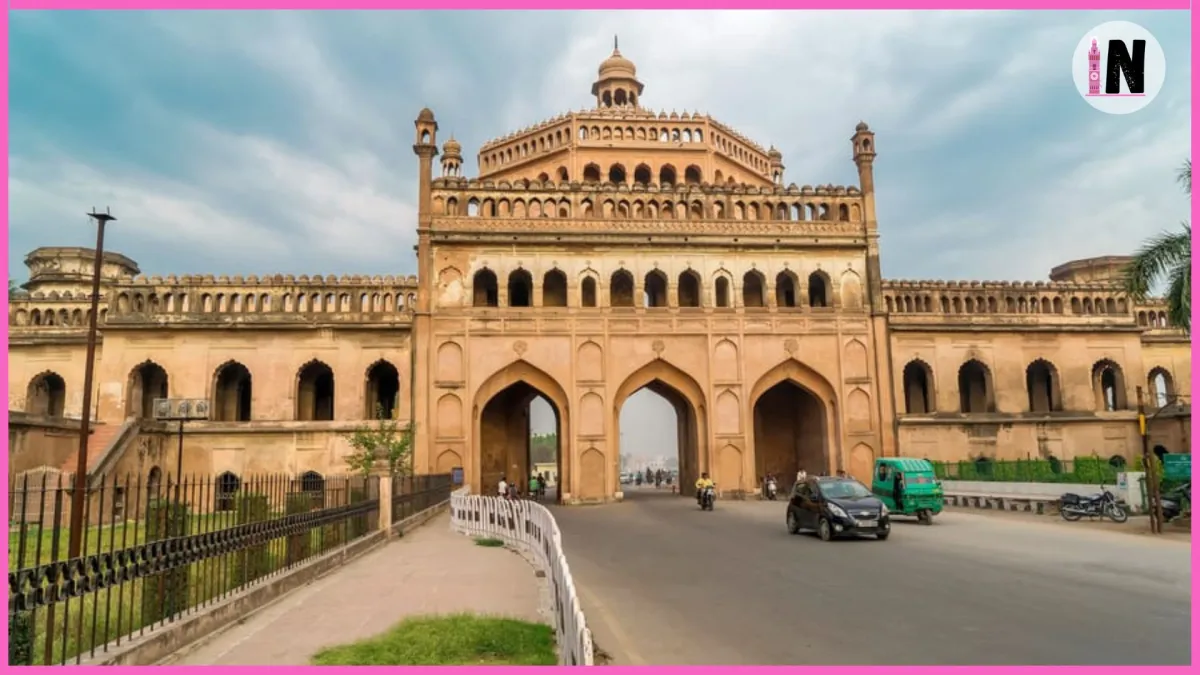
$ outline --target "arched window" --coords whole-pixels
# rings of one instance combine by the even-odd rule
[[[743,277],[743,306],[750,308],[758,308],[765,307],[765,282],[761,273],[755,270],[752,270],[745,273]]]
[[[829,285],[827,277],[820,272],[814,272],[808,276],[808,299],[810,307],[826,308],[832,306]]]
[[[239,477],[231,472],[224,472],[218,476],[216,485],[214,510],[219,512],[230,511],[234,511],[236,504],[236,494],[240,490],[241,484]]]
[[[34,377],[30,382],[27,388],[25,411],[31,415],[59,418],[64,416],[66,395],[65,381],[60,375],[51,371],[46,371]]]
[[[1096,409],[1106,411],[1127,410],[1127,403],[1123,373],[1120,367],[1113,361],[1105,359],[1094,364],[1092,371],[1093,390],[1096,400]]]
[[[702,171],[697,165],[690,165],[685,170],[685,184],[690,185],[699,185],[702,181]]]
[[[634,284],[632,274],[626,270],[622,269],[613,273],[610,282],[610,307],[634,307]]]
[[[158,398],[167,398],[169,390],[168,375],[163,367],[151,361],[147,361],[133,369],[129,377],[126,402],[126,415],[147,419],[152,419],[154,415],[154,400]]]
[[[786,271],[782,271],[776,277],[775,284],[776,306],[783,308],[795,308],[798,304],[798,297],[796,280],[792,273]]]
[[[567,277],[561,270],[551,269],[544,274],[542,285],[542,307],[567,307]]]
[[[374,363],[368,370],[366,376],[365,419],[395,419],[399,403],[400,379],[398,369],[392,364],[384,359]]]
[[[609,182],[619,185],[626,183],[626,172],[624,166],[618,164],[614,164],[609,167],[608,178]]]
[[[325,505],[325,479],[320,473],[313,471],[307,471],[300,476],[300,488],[301,492],[309,496],[309,502],[313,509],[322,509]]]
[[[334,419],[334,375],[332,370],[327,364],[314,359],[301,368],[297,376],[296,419],[300,421],[330,421]]]
[[[485,268],[475,272],[473,279],[473,303],[475,307],[498,307],[498,285],[495,273]]]
[[[903,383],[905,403],[905,409],[908,414],[926,414],[934,412],[936,408],[933,389],[933,378],[931,369],[928,364],[918,359],[911,361],[903,368]]]
[[[701,304],[700,277],[694,270],[686,270],[679,275],[678,282],[678,303],[680,307],[699,308]]]
[[[644,306],[648,308],[662,308],[668,306],[668,284],[667,279],[664,273],[658,270],[653,270],[646,275],[644,282]]]
[[[1153,405],[1160,408],[1166,406],[1172,402],[1175,396],[1173,379],[1168,371],[1160,367],[1156,367],[1150,371],[1148,379],[1149,390],[1152,396]]]
[[[1026,370],[1026,386],[1030,411],[1043,413],[1062,409],[1057,370],[1049,361],[1038,359],[1031,363]]]
[[[218,369],[215,380],[212,412],[214,421],[245,422],[251,420],[252,404],[252,380],[250,372],[243,364],[230,360]]]
[[[660,168],[659,177],[659,184],[665,186],[675,185],[677,181],[676,176],[676,171],[673,166],[668,164]]]
[[[526,269],[516,269],[509,274],[508,281],[508,307],[532,307],[533,289],[532,276]]]
[[[152,466],[148,472],[146,484],[147,492],[147,502],[157,497],[162,485],[162,472],[160,468],[156,466]]]
[[[718,276],[715,282],[715,305],[719,308],[730,308],[730,284],[728,278],[724,276]]]
[[[584,168],[583,177],[583,181],[586,183],[600,183],[600,167],[595,164],[589,164]]]
[[[652,172],[649,166],[645,164],[640,164],[635,168],[634,175],[634,183],[637,184],[648,185],[652,179]]]
[[[990,370],[979,361],[972,359],[963,364],[959,369],[958,380],[960,399],[960,411],[965,414],[970,414],[994,412],[994,404]]]
[[[596,282],[594,278],[589,276],[584,278],[581,285],[581,305],[584,307],[597,307],[597,293]]]

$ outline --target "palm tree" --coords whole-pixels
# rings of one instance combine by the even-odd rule
[[[1170,324],[1181,327],[1190,333],[1190,301],[1191,235],[1190,223],[1184,221],[1180,231],[1160,233],[1145,242],[1125,271],[1125,289],[1135,301],[1144,301],[1152,287],[1159,281],[1166,281],[1167,287],[1165,298],[1168,308],[1168,319]],[[1189,158],[1177,173],[1177,179],[1190,198],[1191,192],[1191,163]]]

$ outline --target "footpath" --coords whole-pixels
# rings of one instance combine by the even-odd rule
[[[478,546],[471,538],[451,531],[449,514],[443,514],[394,541],[285,596],[242,621],[191,646],[163,661],[162,665],[308,665],[310,657],[322,649],[380,635],[403,619],[415,616],[464,612],[544,623],[552,623],[542,611],[543,584],[529,564],[517,554],[504,548]]]
[[[1134,535],[1141,535],[1158,538],[1164,541],[1175,541],[1183,543],[1190,543],[1191,537],[1190,522],[1175,522],[1165,524],[1162,534],[1156,535],[1151,532],[1149,517],[1144,515],[1131,516],[1125,523],[1115,523],[1106,519],[1092,519],[1086,518],[1073,522],[1064,521],[1059,515],[1038,515],[1025,512],[1004,511],[996,509],[984,509],[947,506],[946,511],[1021,521],[1049,526],[1084,528]]]

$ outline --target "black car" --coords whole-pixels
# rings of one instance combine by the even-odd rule
[[[854,479],[837,477],[811,477],[795,486],[787,508],[787,526],[790,533],[795,534],[803,530],[816,530],[822,540],[829,541],[837,537],[860,535],[873,535],[880,540],[886,540],[890,533],[890,523],[888,508],[871,494],[870,490]]]

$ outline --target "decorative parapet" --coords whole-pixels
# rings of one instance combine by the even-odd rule
[[[998,320],[1008,320],[1015,316],[1038,317],[1044,319],[1087,317],[1093,321],[1099,318],[1106,325],[1121,324],[1131,327],[1167,327],[1165,305],[1156,299],[1143,303],[1135,303],[1114,283],[1037,281],[1012,282],[982,281],[930,281],[884,280],[881,285],[887,313],[902,322],[932,315],[970,319],[977,324],[979,317],[993,317]]]

